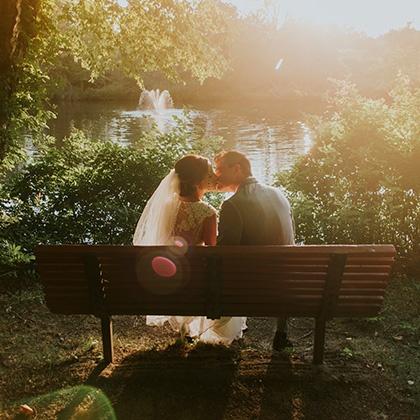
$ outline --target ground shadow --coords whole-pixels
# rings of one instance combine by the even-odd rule
[[[199,345],[193,348],[178,343],[168,347],[162,351],[151,351],[135,353],[124,359],[114,366],[109,366],[99,377],[92,376],[89,383],[99,388],[107,394],[113,405],[117,418],[126,419],[146,419],[150,418],[169,419],[177,418],[190,419],[223,419],[232,389],[232,382],[234,378],[237,364],[237,349],[220,346]]]
[[[270,419],[292,420],[301,419],[333,419],[374,418],[375,412],[365,412],[369,399],[373,397],[377,402],[379,411],[384,408],[384,398],[379,396],[377,391],[369,381],[369,375],[362,371],[359,364],[351,364],[335,359],[334,354],[327,354],[325,365],[313,365],[307,359],[292,354],[287,362],[284,357],[275,352],[271,357],[263,382],[260,401],[259,419]]]

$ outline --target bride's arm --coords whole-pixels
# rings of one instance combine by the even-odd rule
[[[216,245],[217,233],[217,218],[216,214],[213,215],[204,219],[203,226],[203,241],[205,245],[214,246]]]

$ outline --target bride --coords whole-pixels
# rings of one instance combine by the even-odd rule
[[[173,245],[175,237],[181,237],[190,245],[203,245],[212,246],[216,245],[217,229],[217,212],[212,206],[202,201],[204,194],[210,189],[214,189],[215,176],[210,163],[206,158],[195,155],[187,155],[177,162],[174,169],[164,178],[148,202],[138,222],[134,235],[133,245]],[[223,317],[218,320],[210,320],[203,316],[152,316],[146,316],[146,325],[161,326],[166,322],[175,330],[180,332],[182,338],[186,335],[205,343],[230,345],[234,339],[242,338],[242,332],[246,327],[246,317]]]

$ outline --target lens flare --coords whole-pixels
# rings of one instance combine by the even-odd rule
[[[73,387],[61,389],[45,394],[28,399],[26,404],[21,405],[15,418],[38,418],[42,417],[68,419],[99,419],[116,420],[117,418],[111,403],[107,397],[100,389],[89,386],[81,385]]]
[[[172,277],[176,274],[177,270],[176,264],[170,259],[165,257],[159,256],[157,256],[152,259],[151,263],[153,270],[158,276],[167,278]]]
[[[179,248],[184,246],[184,243],[180,240],[176,239],[175,242],[174,240],[175,246],[179,247]]]
[[[280,58],[275,67],[275,70],[280,70],[281,66],[282,66],[284,59],[282,58]]]
[[[187,241],[183,238],[179,236],[175,236],[174,238],[173,236],[173,244],[170,249],[170,251],[174,254],[178,256],[181,256],[186,254],[188,250],[188,245]]]

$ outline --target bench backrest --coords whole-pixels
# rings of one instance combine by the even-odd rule
[[[164,247],[61,245],[57,246],[38,246],[35,253],[38,268],[45,291],[47,305],[52,312],[74,314],[130,314],[205,315],[215,318],[221,315],[232,316],[317,316],[324,310],[326,317],[373,316],[377,314],[382,304],[391,269],[395,256],[395,248],[391,245],[333,245],[311,246],[237,246],[174,248]],[[165,270],[173,271],[172,276],[166,277],[155,273],[156,268],[165,274]]]

